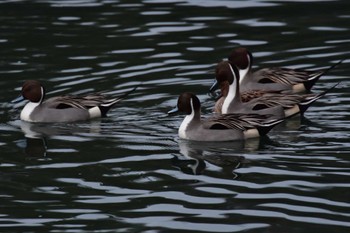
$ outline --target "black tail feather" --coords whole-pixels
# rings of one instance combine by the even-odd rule
[[[112,107],[117,103],[126,98],[126,97],[137,89],[137,87],[134,87],[134,88],[128,91],[123,93],[115,98],[110,100],[107,102],[98,106],[101,112],[101,115],[104,117],[111,108]]]
[[[321,98],[325,95],[330,91],[336,87],[341,82],[335,84],[335,85],[319,94],[308,100],[304,102],[299,103],[300,114],[303,115],[305,112],[311,105],[313,103],[317,100]]]
[[[275,120],[265,123],[261,124],[258,126],[256,126],[256,127],[258,131],[260,136],[264,136],[265,135],[273,128],[277,125],[284,121],[285,120],[284,118],[282,119]]]
[[[314,76],[313,78],[308,80],[303,83],[305,87],[306,90],[308,91],[312,90],[311,89],[314,85],[319,79],[320,77],[324,75],[337,66],[343,62],[343,60],[341,60],[339,61],[328,68],[324,70],[319,72],[319,74]]]

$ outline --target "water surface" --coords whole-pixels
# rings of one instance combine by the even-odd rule
[[[0,125],[0,199],[0,232],[70,232],[325,232],[348,232],[350,228],[350,142],[350,103],[348,75],[350,42],[348,1],[271,1],[257,0],[245,1],[149,0],[139,1],[109,0],[57,1],[53,0],[19,1],[8,0],[0,2],[0,69],[2,92],[0,99],[1,120]],[[309,109],[302,120],[298,117],[293,118],[272,130],[268,137],[241,142],[219,143],[190,142],[179,140],[176,132],[184,116],[168,117],[166,113],[175,106],[178,95],[186,90],[196,93],[202,102],[204,115],[210,115],[214,102],[206,93],[213,80],[215,65],[236,46],[246,46],[253,52],[255,59],[254,68],[277,66],[313,69],[327,67],[343,59],[342,64],[323,77],[313,88],[313,92],[320,92],[340,82],[338,86]],[[36,78],[45,84],[48,96],[63,94],[81,94],[97,91],[103,91],[112,96],[138,85],[137,91],[111,111],[107,118],[86,122],[63,124],[32,124],[19,121],[20,107],[8,103],[17,96],[23,81]]]

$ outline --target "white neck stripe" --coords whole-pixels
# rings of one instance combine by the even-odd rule
[[[190,101],[191,109],[191,113],[190,115],[186,115],[183,121],[180,126],[178,131],[179,135],[179,137],[184,139],[188,139],[187,136],[186,131],[187,133],[187,129],[190,123],[193,121],[195,113],[193,105],[193,101],[191,97]]]

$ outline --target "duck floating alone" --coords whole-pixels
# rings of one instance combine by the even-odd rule
[[[39,81],[33,80],[28,80],[23,84],[20,96],[11,102],[16,103],[25,100],[29,100],[21,112],[20,117],[21,120],[29,122],[69,122],[82,121],[105,116],[110,109],[116,104],[133,92],[136,88],[133,89],[113,98],[109,98],[101,93],[96,93],[79,96],[71,95],[66,95],[54,97],[45,100],[45,89]]]

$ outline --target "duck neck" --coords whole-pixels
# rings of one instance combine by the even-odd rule
[[[237,79],[234,79],[232,83],[229,86],[227,97],[225,99],[222,108],[222,113],[224,114],[231,113],[234,106],[241,102],[240,92],[239,88],[239,84]]]
[[[238,93],[237,95],[237,89],[238,88],[234,87],[238,85],[231,84],[229,87],[229,91],[227,97],[226,97],[222,106],[222,113],[225,114],[230,113],[230,109],[234,106],[236,102],[240,100],[239,95]]]
[[[197,123],[200,123],[200,115],[201,117],[200,108],[199,110],[195,110],[193,107],[193,102],[191,99],[191,110],[192,110],[190,114],[185,116],[185,117],[183,121],[180,126],[179,131],[178,130],[180,138],[187,139],[188,139],[187,134],[188,131],[190,126]]]
[[[246,69],[239,69],[239,73],[240,79],[239,84],[245,83],[244,82],[245,79],[246,81],[246,76],[247,76],[250,69],[248,66]]]

